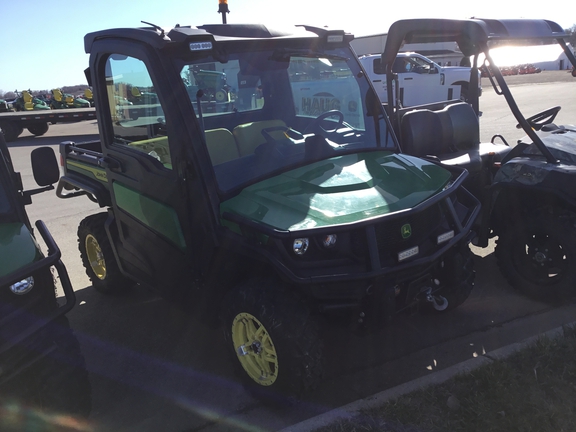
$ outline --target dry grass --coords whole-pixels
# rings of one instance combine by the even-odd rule
[[[363,412],[353,420],[340,422],[317,430],[324,432],[380,431],[384,432],[463,431],[480,431],[484,432],[499,431],[569,432],[576,431],[576,353],[576,329],[565,329],[565,337],[557,339],[541,338],[534,344],[507,358],[479,368],[468,374],[458,376],[440,385],[432,386],[390,401],[380,408]]]

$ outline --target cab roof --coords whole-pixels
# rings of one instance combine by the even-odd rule
[[[167,32],[156,26],[136,28],[116,28],[89,33],[84,37],[85,52],[90,54],[94,41],[102,39],[129,39],[141,41],[156,49],[160,49],[173,44],[201,41],[223,42],[228,41],[286,39],[295,39],[326,38],[330,35],[343,35],[343,41],[348,42],[353,39],[353,35],[346,33],[342,30],[335,30],[310,26],[295,26],[288,29],[275,29],[262,24],[208,24],[195,27],[178,25]]]

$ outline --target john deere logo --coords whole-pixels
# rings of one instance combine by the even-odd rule
[[[410,237],[412,233],[412,232],[410,224],[406,224],[401,227],[401,234],[403,239],[406,239]]]

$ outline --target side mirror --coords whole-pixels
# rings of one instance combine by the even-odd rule
[[[60,172],[57,160],[53,149],[49,147],[40,147],[33,150],[31,154],[31,162],[34,179],[39,186],[49,186],[59,181],[60,176]]]

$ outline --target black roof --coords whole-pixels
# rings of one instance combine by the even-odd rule
[[[462,52],[465,56],[475,55],[481,51],[481,47],[493,40],[536,40],[563,38],[568,37],[560,25],[552,21],[531,19],[474,19],[464,20],[442,19],[408,19],[395,22],[389,29],[383,56],[384,63],[391,64],[403,43],[447,42],[452,41],[457,42]]]
[[[346,33],[342,30],[335,30],[310,26],[295,26],[288,30],[280,30],[268,27],[262,24],[208,24],[196,27],[186,26],[177,26],[166,33],[156,27],[128,28],[116,28],[89,33],[84,37],[85,52],[90,53],[92,45],[96,40],[109,38],[139,40],[157,49],[161,49],[172,43],[178,43],[207,40],[212,41],[243,40],[267,40],[275,38],[299,38],[314,38],[323,37],[329,34],[342,34],[347,42],[353,39],[353,35]]]

